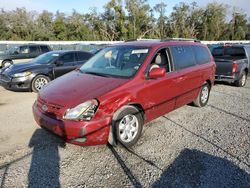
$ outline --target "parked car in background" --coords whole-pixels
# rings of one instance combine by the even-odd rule
[[[42,127],[64,138],[69,142],[83,146],[110,143],[115,145],[117,142],[124,146],[129,147],[135,144],[139,138],[144,124],[154,119],[186,104],[193,102],[196,106],[201,107],[205,106],[208,101],[211,88],[213,86],[215,73],[215,64],[212,56],[209,50],[206,46],[199,43],[178,41],[146,41],[139,42],[127,42],[105,48],[84,64],[81,68],[63,76],[53,81],[40,91],[37,99],[33,106],[33,112],[36,122]]]
[[[28,44],[24,45],[13,47],[3,53],[0,54],[0,67],[5,67],[10,65],[14,63],[21,62],[25,62],[29,61],[34,58],[44,53],[51,51],[51,49],[48,45],[32,44]]]
[[[91,53],[83,51],[52,51],[41,55],[28,63],[20,63],[12,65],[8,67],[3,68],[0,72],[0,84],[7,89],[12,90],[30,90],[34,92],[37,92],[49,82],[54,79],[75,69],[79,67],[86,62],[89,58],[93,56]]]
[[[95,48],[90,50],[91,53],[96,54],[101,51],[104,47],[100,48]]]
[[[249,71],[250,63],[250,46],[246,45],[225,45],[227,46],[223,46],[217,47],[212,50],[212,54],[215,60],[216,66],[216,76],[215,74],[216,81],[226,81],[232,83],[234,83],[236,86],[241,87],[245,86],[247,79]]]

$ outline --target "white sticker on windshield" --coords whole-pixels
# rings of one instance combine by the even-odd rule
[[[133,49],[132,54],[137,54],[148,53],[148,49],[136,49],[138,50],[134,50]]]
[[[52,54],[52,56],[59,56],[59,54]]]

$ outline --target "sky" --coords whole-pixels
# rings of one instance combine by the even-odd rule
[[[0,8],[4,8],[6,10],[12,10],[18,8],[25,7],[26,9],[31,11],[31,10],[40,12],[43,10],[47,10],[51,12],[55,12],[58,10],[67,14],[70,14],[72,11],[74,9],[81,13],[86,13],[90,11],[90,8],[96,7],[98,12],[102,12],[103,8],[102,7],[110,0],[91,0],[93,1],[87,0],[0,0]],[[218,1],[212,0],[195,0],[199,6],[204,7],[209,2],[215,2],[227,4],[231,6],[236,6],[243,10],[250,18],[250,8],[249,4],[250,0],[216,0]],[[194,1],[194,0],[152,0],[148,0],[148,2],[152,8],[155,4],[163,2],[168,5],[167,8],[167,14],[171,13],[172,9],[172,7],[179,3],[180,2],[190,3]]]

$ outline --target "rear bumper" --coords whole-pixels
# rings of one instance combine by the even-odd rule
[[[84,146],[97,145],[106,144],[108,140],[108,137],[111,123],[112,119],[111,117],[107,117],[99,119],[100,120],[82,121],[69,121],[56,119],[55,117],[51,117],[49,116],[38,108],[37,109],[36,101],[33,106],[33,113],[35,120],[39,126],[50,131],[51,132],[61,137],[67,141],[68,142],[78,145]]]
[[[230,83],[234,82],[239,79],[240,73],[235,73],[237,74],[229,75],[222,75],[216,74],[215,77],[215,81],[219,81],[232,82]]]
[[[220,81],[233,82],[235,79],[235,77],[233,76],[217,75],[215,75],[215,79],[216,81]]]

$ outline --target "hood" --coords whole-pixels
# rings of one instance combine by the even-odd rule
[[[14,55],[16,54],[11,54],[7,51],[2,51],[0,54],[0,59],[11,58],[9,57]]]
[[[5,59],[8,55],[7,53],[3,52],[1,53],[0,54],[0,58],[1,60]]]
[[[88,100],[97,98],[129,81],[129,80],[125,79],[115,78],[104,77],[87,74],[82,73],[78,71],[73,71],[51,82],[40,91],[39,94],[42,100],[45,100],[46,102],[62,106],[65,106],[69,108],[73,107]]]
[[[3,68],[7,71],[9,71],[7,72],[11,74],[18,73],[28,71],[32,71],[32,70],[46,66],[47,65],[38,64],[30,62],[26,62],[28,63],[20,63],[14,64],[9,67]]]

